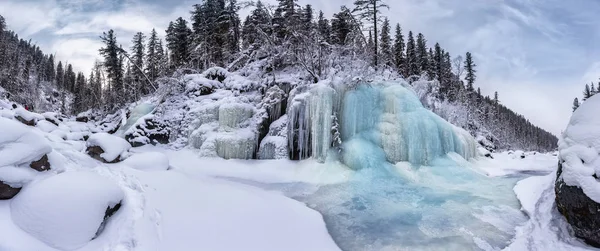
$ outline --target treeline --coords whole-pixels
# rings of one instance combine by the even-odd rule
[[[595,95],[599,93],[600,93],[600,81],[598,84],[597,89],[592,81],[591,85],[586,83],[583,93],[582,101],[580,102],[578,98],[574,98],[573,105],[572,107],[573,111],[577,110],[582,102],[583,102]]]
[[[6,90],[8,98],[29,108],[34,108],[42,97],[40,97],[41,87],[43,82],[50,83],[52,87],[58,88],[62,106],[62,112],[67,113],[85,108],[78,106],[72,107],[73,111],[69,111],[65,106],[65,94],[81,92],[86,84],[85,78],[81,72],[75,73],[71,64],[64,64],[60,61],[56,66],[53,55],[44,54],[38,46],[27,40],[20,39],[15,32],[6,29],[6,23],[4,18],[0,15],[0,86]],[[74,105],[81,104],[83,96],[89,96],[87,93],[76,96]]]

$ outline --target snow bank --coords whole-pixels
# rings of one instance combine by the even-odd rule
[[[97,146],[101,148],[105,152],[100,155],[105,161],[112,162],[120,158],[125,158],[129,149],[132,147],[127,141],[122,138],[105,133],[97,133],[90,136],[87,142],[87,147],[92,147]]]
[[[142,153],[138,153],[131,156],[122,162],[122,164],[126,165],[135,169],[149,171],[163,171],[169,169],[169,160],[167,156],[163,153],[157,152],[146,152]]]
[[[585,101],[573,114],[567,128],[564,132],[559,142],[560,159],[564,162],[561,177],[568,186],[574,186],[581,187],[585,194],[594,201],[600,203],[600,184],[594,176],[600,176],[600,117],[598,112],[600,109],[600,95],[597,95]]]
[[[15,121],[4,118],[0,118],[0,166],[18,165],[27,164],[33,161],[39,160],[42,156],[52,151],[50,146],[45,138],[34,132],[28,127]]]
[[[83,246],[95,237],[100,226],[103,221],[108,208],[113,208],[123,200],[124,196],[123,191],[112,181],[96,174],[89,172],[65,172],[30,185],[23,189],[19,195],[14,198],[11,204],[11,213],[13,222],[23,230],[39,240],[52,247],[64,250],[73,250]]]
[[[548,250],[561,251],[571,251],[596,250],[584,244],[569,233],[569,228],[563,217],[559,213],[555,205],[554,181],[556,180],[556,171],[548,175],[532,177],[519,181],[514,188],[514,191],[522,205],[523,209],[531,219],[528,222],[516,229],[516,235],[512,243],[503,250],[510,251],[520,251],[524,250],[535,251],[544,251]]]

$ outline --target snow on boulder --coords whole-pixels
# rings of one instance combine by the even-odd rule
[[[100,161],[107,163],[114,163],[119,162],[126,157],[131,146],[125,139],[106,133],[97,133],[90,136],[86,144],[87,148],[86,152],[92,157]]]
[[[52,247],[63,250],[72,250],[82,247],[99,235],[106,220],[119,209],[125,195],[118,185],[108,179],[91,172],[66,172],[48,178],[32,184],[23,189],[19,195],[15,197],[11,203],[11,213],[13,222],[28,234]]]
[[[15,121],[4,118],[0,118],[0,166],[15,166],[27,164],[28,165],[33,161],[39,160],[45,155],[53,151],[45,138],[34,132],[29,128]]]
[[[212,93],[214,89],[220,88],[222,86],[221,82],[214,80],[209,79],[205,77],[201,74],[189,74],[184,76],[185,89],[186,93],[190,93],[197,96],[206,95]]]
[[[558,209],[572,227],[575,235],[593,246],[600,247],[600,235],[598,231],[600,227],[600,183],[598,179],[600,175],[600,117],[598,112],[600,108],[600,95],[596,95],[585,102],[574,112],[567,128],[559,141],[559,167],[555,184],[556,202]]]
[[[22,123],[31,126],[35,126],[36,123],[41,120],[45,120],[44,116],[41,115],[36,113],[30,112],[21,107],[15,109],[15,118]]]
[[[34,170],[26,168],[22,168],[11,166],[7,166],[3,167],[0,167],[0,200],[6,200],[11,199],[18,194],[23,186],[31,181],[36,176],[36,172]]]
[[[169,161],[168,157],[164,154],[159,152],[146,152],[142,153],[138,153],[131,156],[121,163],[135,169],[147,171],[163,171],[169,169]]]

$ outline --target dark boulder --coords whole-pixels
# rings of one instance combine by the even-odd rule
[[[108,207],[106,210],[103,220],[96,233],[94,238],[92,240],[96,239],[103,231],[110,217],[114,215],[121,207],[122,203],[120,202],[113,207]]]
[[[90,119],[86,116],[78,116],[77,118],[76,116],[76,121],[78,122],[87,123],[89,120]]]
[[[45,155],[43,157],[38,160],[31,163],[30,166],[33,169],[40,172],[50,170],[51,168],[51,166],[49,162],[48,157],[49,156]]]
[[[31,126],[35,126],[36,124],[36,120],[34,119],[30,120],[26,120],[26,119],[22,117],[17,115],[17,116],[14,117],[20,122],[26,125]]]
[[[12,198],[18,194],[20,192],[21,188],[14,188],[0,181],[0,200],[7,200]]]
[[[558,169],[557,178],[555,184],[556,203],[558,210],[566,219],[573,229],[575,236],[582,239],[588,244],[595,247],[600,247],[600,204],[587,197],[584,192],[580,187],[573,186],[569,186],[562,180],[562,162],[558,164]]]

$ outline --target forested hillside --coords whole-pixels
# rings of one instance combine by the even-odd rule
[[[430,109],[449,121],[467,130],[490,148],[523,149],[546,151],[555,150],[557,140],[555,136],[532,124],[525,118],[504,106],[497,94],[493,97],[482,95],[477,85],[477,66],[472,54],[454,57],[439,44],[427,40],[424,34],[411,31],[405,32],[400,24],[393,25],[381,12],[389,7],[381,0],[359,0],[352,6],[343,6],[330,18],[310,5],[299,6],[295,0],[279,0],[277,5],[271,6],[260,1],[239,3],[235,0],[207,0],[192,7],[190,17],[180,17],[168,24],[164,41],[155,30],[146,35],[141,32],[132,37],[132,48],[122,48],[114,31],[107,31],[101,38],[104,44],[100,54],[104,60],[95,67],[87,79],[81,74],[73,74],[70,65],[64,73],[60,62],[54,77],[52,57],[43,55],[36,47],[24,41],[16,44],[30,49],[30,57],[15,61],[11,67],[3,65],[3,81],[18,81],[16,85],[2,84],[9,92],[23,93],[24,88],[33,86],[43,80],[55,81],[59,89],[74,92],[73,112],[80,112],[99,107],[105,112],[113,111],[154,92],[159,86],[174,85],[185,73],[198,73],[217,66],[244,76],[254,76],[262,81],[278,85],[289,81],[281,80],[287,76],[295,76],[294,85],[310,85],[325,79],[334,78],[339,72],[349,72],[357,77],[382,76],[389,78],[403,77],[411,82],[419,79],[436,80],[427,86],[414,86]],[[249,16],[239,17],[241,8],[250,10]],[[13,33],[6,31],[4,37],[17,38]],[[11,47],[3,43],[4,48]]]

